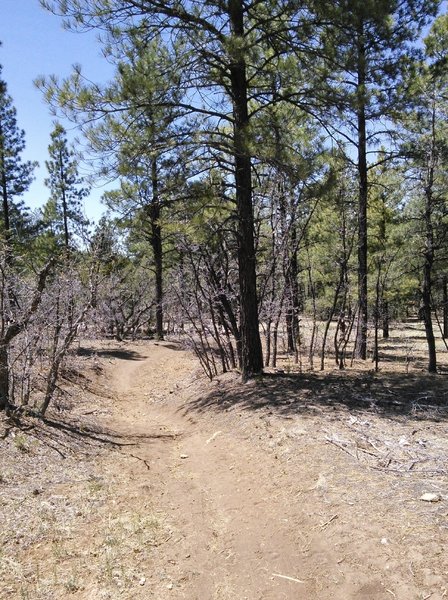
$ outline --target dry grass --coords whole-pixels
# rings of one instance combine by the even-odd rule
[[[379,367],[382,372],[398,371],[404,373],[425,370],[427,366],[427,349],[424,326],[422,322],[412,320],[408,322],[391,324],[389,339],[383,339],[379,331]],[[314,339],[314,356],[310,360],[310,347],[313,323],[308,319],[302,318],[300,324],[301,344],[299,348],[298,364],[293,356],[286,353],[286,331],[281,331],[279,337],[279,354],[277,367],[289,373],[299,370],[320,369],[320,359],[325,323],[317,321]],[[353,360],[353,341],[348,344],[346,354],[346,367],[349,369],[354,367],[363,370],[373,370],[373,330],[370,328],[368,339],[368,359],[365,364]],[[326,342],[325,365],[327,371],[337,368],[334,358],[334,335],[337,323],[331,323]],[[442,371],[448,370],[448,352],[437,325],[434,321],[434,329],[439,366]]]
[[[125,441],[92,422],[92,412],[102,413],[103,402],[89,391],[88,380],[97,392],[102,390],[92,379],[83,381],[83,389],[72,388],[72,395],[77,394],[77,405],[68,413],[60,408],[49,415],[48,423],[29,418],[0,418],[0,511],[1,515],[0,548],[0,599],[16,598],[34,600],[62,599],[74,595],[81,598],[135,598],[135,589],[140,589],[148,575],[142,572],[140,564],[151,565],[151,552],[171,534],[165,516],[156,512],[149,499],[139,493],[137,483],[134,496],[143,496],[136,502],[131,502],[125,464],[128,459],[119,449]]]

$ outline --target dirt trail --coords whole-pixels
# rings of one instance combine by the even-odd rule
[[[445,379],[413,381],[418,388],[415,396],[398,377],[384,387],[384,379],[362,372],[358,376],[304,373],[297,377],[267,377],[243,385],[236,374],[227,374],[209,382],[204,379],[194,357],[173,343],[142,342],[121,344],[105,341],[80,348],[78,377],[45,422],[28,419],[19,428],[7,420],[0,421],[0,553],[0,599],[53,600],[395,600],[443,600],[448,598],[448,561],[446,550],[448,523],[448,487],[446,460],[448,453],[448,413],[445,400],[448,390]],[[403,406],[409,396],[418,398],[408,414],[394,412],[393,406]],[[427,408],[420,406],[423,392],[431,400]],[[421,501],[428,492],[436,501]]]
[[[220,599],[257,600],[326,597],[321,590],[315,595],[316,587],[322,587],[315,579],[314,561],[304,559],[304,539],[301,535],[302,521],[306,516],[301,515],[299,499],[279,486],[278,459],[261,455],[258,450],[223,423],[201,419],[200,425],[194,416],[185,412],[186,390],[182,387],[198,364],[186,353],[174,350],[169,345],[159,344],[145,349],[139,360],[117,359],[112,369],[110,385],[118,391],[115,415],[109,425],[127,436],[151,435],[150,439],[139,443],[138,451],[133,448],[132,453],[139,456],[138,477],[140,486],[147,484],[158,508],[169,516],[176,529],[175,540],[167,542],[160,550],[163,554],[164,572],[168,571],[161,585],[156,573],[152,580],[154,598]],[[325,552],[323,545],[313,550],[318,561]]]
[[[190,400],[198,395],[197,383],[190,376],[199,367],[192,356],[168,344],[152,344],[134,349],[135,355],[116,359],[110,371],[110,386],[116,390],[117,399],[109,426],[139,443],[129,451],[134,459],[130,480],[138,482],[139,489],[147,490],[152,502],[170,523],[171,533],[154,555],[153,568],[140,598],[206,600],[324,600],[418,598],[407,563],[400,566],[400,558],[388,550],[390,530],[386,514],[376,515],[374,506],[369,511],[362,504],[361,488],[367,480],[362,470],[350,484],[357,484],[342,503],[339,490],[332,495],[328,489],[328,476],[346,478],[351,465],[333,462],[335,457],[347,462],[343,454],[312,439],[300,448],[304,456],[295,456],[295,463],[281,453],[270,452],[243,428],[224,412],[197,413],[191,410]],[[426,597],[443,598],[441,578],[433,580],[441,593]],[[371,481],[368,488],[371,495],[376,483]],[[327,468],[325,477],[319,470]]]

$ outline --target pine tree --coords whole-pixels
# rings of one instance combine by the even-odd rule
[[[26,191],[33,180],[33,171],[38,163],[27,161],[22,161],[21,155],[25,147],[25,132],[18,127],[16,111],[11,97],[7,91],[7,84],[0,78],[0,191],[2,203],[1,222],[2,232],[6,243],[8,247],[14,240],[20,238],[20,234],[25,228],[27,224],[27,214],[23,202],[17,199]]]
[[[101,162],[102,173],[120,178],[120,189],[106,194],[104,198],[109,208],[126,216],[126,226],[134,231],[133,239],[140,238],[140,250],[147,255],[146,246],[150,246],[155,277],[154,290],[157,339],[164,339],[163,322],[163,276],[164,268],[162,218],[166,208],[172,205],[185,179],[186,168],[179,155],[181,151],[173,145],[173,140],[183,137],[182,131],[176,126],[179,110],[174,107],[181,94],[179,87],[179,76],[166,48],[159,37],[147,44],[134,37],[125,59],[118,63],[116,77],[105,92],[106,97],[113,98],[113,115],[108,116],[99,126],[93,126],[88,132],[89,143]]]
[[[88,223],[83,213],[82,201],[88,195],[89,190],[83,186],[83,179],[79,176],[78,167],[78,162],[75,156],[75,152],[69,147],[65,130],[60,123],[56,123],[54,130],[51,134],[51,143],[48,148],[50,159],[45,163],[50,176],[44,181],[51,191],[51,196],[43,210],[43,218],[44,226],[58,239],[62,240],[62,244],[67,248],[73,244],[73,236],[81,233]]]
[[[417,255],[420,278],[420,314],[424,323],[428,349],[428,371],[436,373],[437,369],[436,345],[432,317],[435,308],[434,299],[435,269],[446,256],[445,249],[448,236],[448,210],[447,206],[448,182],[447,172],[448,158],[447,128],[448,108],[447,98],[448,80],[446,69],[446,42],[448,38],[448,30],[446,16],[435,22],[433,29],[426,41],[426,60],[419,73],[412,78],[409,87],[413,110],[402,116],[403,136],[405,140],[403,150],[406,157],[409,188],[409,214],[415,242],[420,251]],[[415,253],[411,260],[415,262]]]
[[[358,296],[359,304],[357,350],[357,356],[365,360],[367,347],[368,303],[368,230],[367,211],[369,188],[369,172],[376,164],[368,160],[382,139],[390,134],[390,127],[381,126],[381,121],[396,114],[403,100],[401,83],[410,66],[414,52],[410,44],[417,39],[423,27],[436,12],[440,2],[436,0],[407,0],[399,3],[394,0],[344,0],[338,3],[316,2],[317,13],[328,22],[322,27],[321,42],[321,54],[325,56],[319,87],[325,108],[334,118],[325,120],[327,128],[333,132],[343,145],[348,143],[355,157],[348,153],[348,158],[356,166],[358,177]],[[376,162],[387,160],[387,155],[381,154]],[[322,69],[322,61],[317,64]]]
[[[177,105],[189,117],[194,116],[196,127],[190,138],[190,144],[210,143],[210,147],[218,148],[227,155],[227,168],[232,172],[236,210],[241,339],[242,343],[241,366],[243,380],[263,370],[263,359],[259,328],[254,229],[252,124],[261,109],[279,100],[267,88],[263,77],[274,72],[280,52],[271,43],[275,37],[281,47],[281,38],[288,30],[288,13],[292,5],[288,0],[250,3],[239,0],[178,3],[148,0],[137,3],[130,0],[99,1],[94,4],[83,1],[42,1],[43,5],[65,15],[74,27],[82,28],[88,23],[105,29],[111,35],[111,47],[115,49],[123,39],[128,39],[139,27],[143,39],[149,40],[160,33],[162,22],[166,39],[176,40],[178,47],[173,49],[183,97]],[[63,100],[64,108],[77,107],[82,99],[82,78],[78,78],[59,87],[59,100]],[[45,86],[45,81],[43,86],[50,98],[54,97],[54,85]]]

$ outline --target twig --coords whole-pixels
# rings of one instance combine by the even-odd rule
[[[306,582],[292,577],[275,573],[274,574],[273,572],[272,577],[276,577],[299,583],[304,583]]]
[[[206,440],[206,443],[207,445],[213,441],[216,437],[222,433],[222,431],[216,431],[210,438]]]
[[[357,459],[356,455],[351,452],[340,443],[339,443],[332,439],[328,437],[325,437],[326,441],[334,445],[342,450],[351,456],[352,458]]]
[[[130,456],[144,463],[148,471],[149,469],[150,471],[150,466],[147,460],[144,459],[133,454],[129,453],[130,454],[124,453],[122,454]]]
[[[319,526],[322,530],[323,529],[333,521],[338,518],[338,514],[334,514],[329,520],[325,522],[320,524]]]

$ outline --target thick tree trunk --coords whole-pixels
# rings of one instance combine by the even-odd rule
[[[159,341],[164,339],[163,320],[163,261],[162,238],[160,222],[160,204],[158,184],[157,161],[153,158],[151,168],[152,190],[151,217],[151,242],[155,267],[155,289],[156,311],[156,337]]]
[[[246,68],[243,52],[239,47],[234,49],[235,58],[230,67],[234,125],[234,151],[236,192],[239,280],[240,302],[240,328],[242,349],[241,356],[241,368],[243,381],[263,371],[263,362],[261,342],[259,330],[258,309],[256,285],[256,263],[254,237],[254,222],[252,198],[252,169],[247,137],[249,121]],[[229,0],[229,15],[232,32],[242,44],[244,40],[243,5],[242,0]],[[239,42],[234,42],[236,47]]]
[[[366,121],[365,106],[366,102],[365,51],[363,36],[363,25],[361,25],[359,32],[358,55],[357,109],[358,125],[358,171],[359,185],[358,208],[358,300],[359,304],[358,319],[358,329],[356,347],[356,357],[365,360],[367,355],[368,298],[367,283],[367,211],[368,189],[367,151],[366,134]]]

